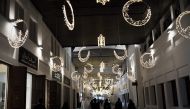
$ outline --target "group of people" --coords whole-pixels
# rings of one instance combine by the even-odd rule
[[[102,100],[98,100],[95,98],[91,100],[90,105],[91,109],[101,109],[100,106],[103,105],[103,109],[122,109],[122,103],[120,99],[119,97],[116,103],[115,102],[115,107],[112,108],[111,101],[110,103],[109,99],[105,99],[104,104]],[[135,105],[131,99],[129,99],[127,109],[136,109],[135,106]]]

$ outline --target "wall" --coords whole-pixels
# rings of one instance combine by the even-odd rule
[[[160,97],[161,95],[160,84],[164,84],[164,90],[166,99],[166,108],[169,109],[189,109],[189,107],[186,107],[186,108],[182,106],[182,100],[183,96],[181,92],[180,93],[180,88],[179,79],[186,76],[190,76],[190,57],[189,59],[190,52],[189,48],[190,44],[190,40],[185,38],[178,34],[175,28],[176,26],[174,21],[168,28],[167,30],[163,32],[160,38],[154,42],[152,49],[156,52],[155,53],[154,55],[156,59],[156,66],[150,69],[146,69],[141,67],[141,69],[143,77],[143,81],[144,87],[149,87],[149,95],[152,95],[150,91],[150,86],[155,86],[156,88],[156,96],[157,104],[153,105],[151,102],[150,104],[146,103],[146,109],[161,109],[161,101],[164,101]],[[174,106],[171,102],[174,98],[171,98],[174,96],[170,93],[172,89],[172,88],[169,82],[167,82],[172,80],[176,80],[177,96],[176,94],[178,101],[178,106]],[[184,20],[185,24],[190,24],[188,20]],[[151,96],[149,98],[152,103],[152,99]]]

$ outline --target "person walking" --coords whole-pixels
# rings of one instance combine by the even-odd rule
[[[122,103],[119,97],[117,101],[115,104],[115,109],[122,109]]]
[[[111,104],[108,100],[107,98],[104,103],[104,109],[111,109]]]
[[[134,102],[130,99],[129,98],[128,109],[136,109]]]

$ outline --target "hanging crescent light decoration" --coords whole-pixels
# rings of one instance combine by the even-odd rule
[[[52,71],[56,72],[60,72],[62,68],[64,63],[62,58],[57,56],[50,58],[50,66],[52,70]]]
[[[78,58],[80,60],[78,61],[85,62],[89,59],[90,55],[90,51],[88,51],[87,56],[84,58],[81,57],[81,54],[82,50],[83,50],[87,47],[83,47],[79,50],[78,54]]]
[[[88,64],[84,67],[84,72],[91,73],[94,69],[92,64],[88,63],[86,63]],[[87,66],[89,66],[89,69],[86,67]]]
[[[82,75],[83,79],[87,79],[88,77],[88,73],[84,72],[83,73]]]
[[[117,59],[122,61],[123,60],[127,58],[127,50],[125,48],[124,53],[124,55],[123,56],[119,56],[116,52],[114,49],[114,55]]]
[[[154,56],[150,53],[144,53],[140,58],[140,62],[143,67],[146,68],[153,68],[155,65],[156,64]],[[148,61],[144,61],[144,57],[147,56],[149,57]]]
[[[115,78],[117,79],[115,80],[120,80],[121,76],[119,75],[118,74]]]
[[[13,27],[12,27],[11,31],[12,29],[11,33],[11,37],[8,37],[8,41],[11,47],[15,48],[19,48],[20,47],[25,43],[28,36],[28,31],[27,27],[28,28],[25,22],[21,19],[17,19],[16,21],[12,22]],[[24,33],[23,31],[25,30],[19,30],[17,31],[15,27],[18,27],[16,26],[20,23],[23,23],[25,25],[26,29]],[[14,30],[16,31],[13,31]]]
[[[141,26],[146,25],[149,21],[151,17],[151,8],[146,4],[148,8],[147,9],[147,13],[146,17],[142,20],[138,20],[136,21],[131,18],[128,13],[130,5],[135,4],[133,3],[144,2],[141,0],[130,0],[124,4],[122,11],[123,16],[126,22],[128,22],[130,25],[135,26]]]
[[[182,18],[186,15],[190,14],[190,11],[186,11],[184,12],[183,12],[177,17],[176,22],[176,29],[180,35],[186,38],[190,39],[190,26],[189,26],[185,28],[182,27],[181,22]]]
[[[77,74],[78,71],[75,71],[71,73],[71,76],[72,80],[76,81],[80,79],[80,75]]]
[[[69,30],[73,30],[74,28],[75,21],[74,18],[74,14],[72,6],[69,0],[66,0],[66,2],[70,8],[71,11],[72,23],[69,22],[66,11],[65,5],[63,5],[62,10],[63,8],[64,19],[67,26]]]
[[[122,69],[118,67],[120,66],[117,64],[116,64],[112,66],[112,71],[113,73],[121,76],[123,73]],[[117,69],[117,70],[116,71],[116,69]]]

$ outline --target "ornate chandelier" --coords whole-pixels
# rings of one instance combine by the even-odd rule
[[[112,66],[112,71],[113,73],[121,76],[123,73],[122,69],[118,67],[120,66],[117,64],[116,64]],[[116,69],[117,69],[117,70],[116,71]]]
[[[185,28],[182,27],[181,23],[181,19],[186,15],[190,14],[190,11],[186,11],[182,13],[177,17],[176,22],[176,30],[177,30],[179,34],[186,38],[190,39],[190,26],[189,26]]]
[[[75,21],[74,18],[74,14],[72,6],[69,0],[66,0],[66,2],[70,8],[71,12],[72,20],[72,22],[69,22],[66,11],[65,5],[63,5],[62,10],[63,8],[64,19],[67,26],[69,30],[73,30],[74,29],[74,25]]]
[[[91,73],[94,69],[92,64],[88,63],[87,64],[84,68],[84,72]],[[89,68],[88,70],[86,66],[89,66]]]
[[[127,58],[127,50],[125,48],[124,53],[124,55],[123,56],[119,56],[116,52],[114,49],[114,55],[117,59],[122,61],[123,60]]]
[[[78,57],[79,61],[84,62],[85,62],[89,59],[90,55],[90,51],[88,51],[88,53],[86,57],[84,58],[81,57],[81,53],[82,51],[83,50],[87,47],[81,47],[81,48],[78,53]]]
[[[17,19],[17,20],[12,22],[13,28],[12,26],[11,37],[8,37],[8,41],[11,47],[15,48],[19,48],[20,47],[25,43],[28,36],[28,31],[27,27],[28,28],[25,22],[21,19]],[[16,28],[19,23],[24,23],[24,24],[26,27],[25,33],[24,31],[23,33],[24,30],[18,30],[17,32],[15,26]],[[13,31],[14,29],[15,31]]]
[[[101,33],[98,38],[97,36],[98,44],[98,46],[102,48],[103,47],[105,47],[105,38]]]
[[[146,68],[153,68],[155,65],[156,64],[155,59],[152,53],[144,53],[140,58],[140,62],[143,67]],[[148,57],[149,58],[148,61],[143,61],[145,60],[144,57]]]
[[[55,56],[54,58],[53,56],[50,60],[50,66],[52,70],[52,71],[56,72],[60,72],[62,68],[64,63],[63,64],[63,59],[61,57]]]
[[[122,11],[123,16],[126,22],[127,22],[131,25],[136,26],[141,26],[146,25],[149,21],[151,17],[151,11],[150,7],[146,4],[148,6],[147,10],[147,14],[145,18],[142,20],[138,20],[136,21],[131,18],[128,13],[130,5],[138,2],[144,2],[141,0],[130,0],[124,4]]]
[[[71,76],[72,80],[76,81],[80,79],[80,75],[76,73],[78,73],[78,71],[75,71],[71,73]]]
[[[96,0],[96,3],[102,3],[100,4],[104,5],[111,0]]]

